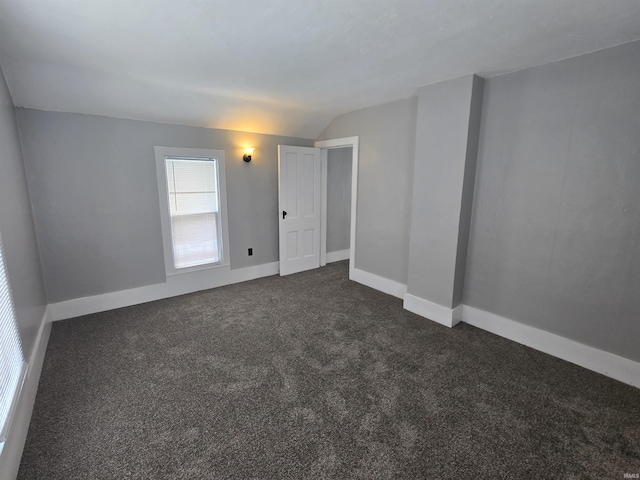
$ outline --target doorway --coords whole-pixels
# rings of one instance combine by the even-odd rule
[[[341,147],[328,150],[327,161],[327,177],[326,252],[326,263],[330,263],[349,259],[350,253],[350,231],[351,199],[352,147]]]
[[[346,236],[342,230],[342,226],[333,226],[339,229],[331,231],[331,225],[327,225],[328,209],[331,202],[327,199],[329,192],[334,191],[334,186],[328,191],[329,169],[328,161],[337,162],[331,167],[336,167],[332,173],[338,175],[346,171],[350,153],[351,164],[350,169],[349,210],[348,214],[349,220],[348,248],[349,268],[349,278],[353,279],[355,264],[356,227],[358,166],[359,150],[359,137],[355,136],[329,140],[317,141],[314,146],[321,149],[321,233],[320,266],[326,265],[327,261],[337,261],[340,256],[346,257],[347,253],[343,250],[330,251],[337,248],[336,245],[342,245]],[[340,205],[334,205],[336,210],[341,210]],[[344,188],[337,182],[335,187]],[[328,243],[330,245],[329,254],[327,252]],[[331,150],[339,150],[334,153],[330,154]],[[342,224],[344,219],[337,221]]]
[[[314,148],[278,145],[278,200],[280,213],[279,224],[280,276],[323,266],[332,261],[349,258],[349,278],[353,280],[355,263],[357,192],[359,137],[355,136],[315,142]],[[349,193],[349,210],[345,213],[344,205],[331,201],[328,208],[328,161],[333,161],[331,176],[339,179],[348,170],[350,174],[350,190],[342,182],[338,181],[331,187],[331,196],[339,189]],[[329,225],[331,233],[328,240],[327,208],[343,213],[338,213],[337,224]],[[347,216],[348,217],[348,236],[343,228]],[[348,237],[348,249],[334,250],[345,246]],[[330,156],[329,151],[340,149]],[[329,256],[327,252],[328,242],[330,247]],[[319,203],[320,213],[316,208]]]

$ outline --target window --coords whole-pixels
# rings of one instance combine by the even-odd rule
[[[15,312],[3,259],[2,243],[0,238],[0,449],[6,438],[9,427],[9,421],[23,381],[25,369],[25,365],[16,323]]]
[[[167,157],[165,160],[171,224],[174,265],[175,269],[220,262],[219,211],[216,159],[192,159]]]
[[[227,235],[224,151],[180,148],[155,147],[158,176],[166,272],[170,274],[228,264],[225,248],[228,244]]]

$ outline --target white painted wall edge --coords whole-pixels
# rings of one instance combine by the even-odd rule
[[[32,352],[28,364],[27,371],[21,392],[19,397],[9,433],[0,454],[0,479],[4,480],[15,479],[17,475],[27,435],[34,404],[51,329],[51,309],[47,307],[43,316]]]
[[[138,304],[195,292],[208,289],[278,274],[279,270],[279,262],[265,264],[233,270],[228,267],[222,267],[169,276],[166,283],[147,286],[65,301],[49,305],[53,321],[61,320]]]
[[[346,249],[344,250],[331,252],[327,252],[326,257],[326,263],[330,263],[349,259],[350,255],[350,249]]]
[[[461,315],[457,312],[461,312],[461,306],[456,307],[455,309],[446,307],[408,293],[404,297],[403,308],[414,313],[451,328],[461,321]]]
[[[350,273],[350,280],[352,280],[367,286],[402,299],[403,299],[406,293],[407,286],[398,282],[374,274],[355,268],[354,267]]]
[[[465,305],[462,311],[462,320],[466,323],[569,362],[638,388],[640,388],[640,363],[619,356],[566,338],[555,334],[532,327],[498,315]]]

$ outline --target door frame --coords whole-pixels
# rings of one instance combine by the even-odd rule
[[[359,136],[317,141],[314,143],[314,147],[321,149],[321,215],[320,238],[320,266],[325,266],[327,254],[326,249],[327,211],[327,176],[328,150],[337,148],[352,147],[352,162],[351,203],[350,236],[349,271],[349,278],[353,280],[353,274],[355,266],[356,224],[357,200],[358,164],[359,154]]]

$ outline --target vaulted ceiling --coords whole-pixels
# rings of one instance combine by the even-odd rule
[[[473,73],[487,76],[550,62],[640,39],[640,0],[35,0],[0,0],[0,61],[16,106],[58,111],[85,113],[143,120],[315,138],[335,115],[409,96],[420,86]]]

